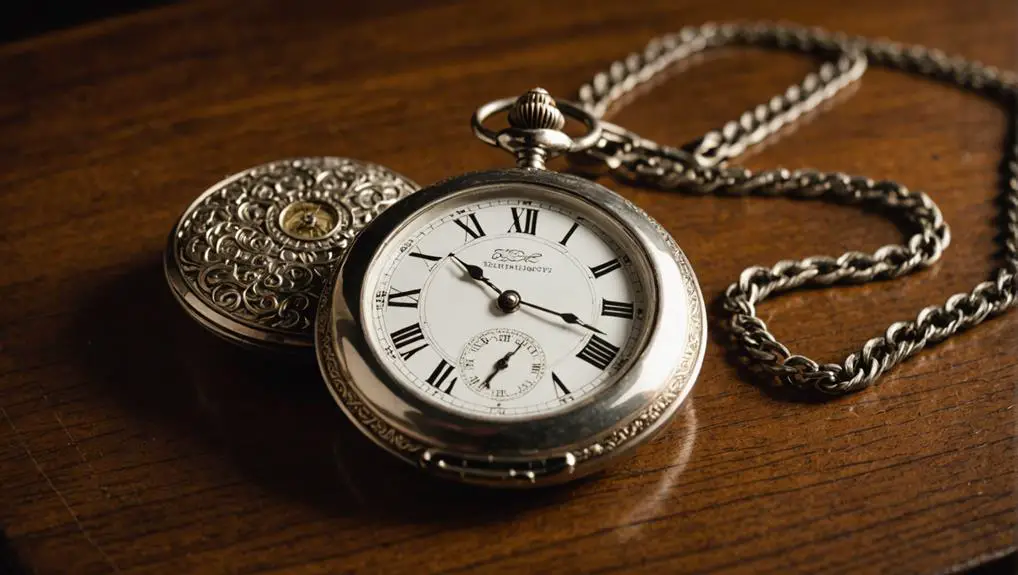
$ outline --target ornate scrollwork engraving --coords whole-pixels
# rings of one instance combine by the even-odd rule
[[[355,235],[381,211],[417,189],[417,185],[384,167],[343,158],[323,157],[284,160],[261,165],[235,175],[211,187],[184,214],[173,237],[173,253],[177,267],[189,289],[211,308],[250,327],[310,337],[316,305],[328,275]]]
[[[329,279],[318,303],[318,313],[320,318],[329,318],[315,322],[315,328],[319,358],[319,366],[323,373],[326,383],[337,400],[361,428],[378,442],[386,446],[405,457],[413,456],[425,449],[424,445],[395,429],[376,413],[366,404],[351,382],[351,378],[337,354],[337,349],[333,332],[330,299],[334,287]]]

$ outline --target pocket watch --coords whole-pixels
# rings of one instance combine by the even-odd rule
[[[600,121],[574,104],[556,101],[545,91],[537,88],[516,99],[497,100],[479,108],[472,121],[477,137],[516,155],[517,168],[468,173],[431,185],[390,206],[354,237],[322,296],[316,322],[316,350],[322,374],[340,407],[364,434],[397,457],[435,474],[465,482],[512,486],[557,483],[591,473],[652,437],[671,418],[691,390],[703,360],[706,334],[705,305],[690,263],[669,234],[638,207],[596,182],[544,169],[546,158],[591,147],[601,137]],[[566,115],[585,124],[586,134],[575,139],[562,132]],[[491,115],[508,111],[509,128],[496,132],[482,124]]]
[[[164,269],[172,292],[187,313],[212,332],[232,342],[260,349],[310,352],[313,342],[312,322],[319,297],[330,272],[357,232],[385,208],[416,190],[418,186],[410,180],[382,166],[339,157],[307,157],[270,162],[239,172],[213,185],[187,208],[170,234],[164,256]]]

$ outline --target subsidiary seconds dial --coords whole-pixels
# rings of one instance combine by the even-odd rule
[[[598,207],[566,194],[520,187],[510,190],[466,193],[423,211],[382,247],[366,280],[374,296],[365,303],[366,330],[387,371],[410,390],[445,408],[461,414],[487,418],[531,417],[556,412],[612,383],[620,368],[638,352],[652,304],[650,270],[620,225]]]
[[[485,331],[470,339],[463,349],[458,362],[459,372],[471,390],[497,402],[516,399],[531,391],[542,379],[547,366],[544,351],[534,339],[525,333],[507,328],[493,328]]]

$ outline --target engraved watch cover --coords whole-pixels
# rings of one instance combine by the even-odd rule
[[[209,188],[183,214],[170,235],[164,259],[166,275],[174,295],[190,315],[219,336],[243,345],[280,350],[310,349],[313,344],[312,326],[317,303],[327,278],[355,235],[381,211],[419,188],[416,183],[380,165],[340,157],[311,157],[273,161],[235,174]]]

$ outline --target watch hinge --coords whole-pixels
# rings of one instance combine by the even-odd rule
[[[420,457],[419,462],[423,468],[441,475],[451,475],[467,480],[519,482],[517,483],[535,483],[541,478],[561,474],[571,474],[575,468],[576,458],[570,451],[560,455],[539,459],[507,459],[489,455],[485,457],[469,457],[427,449]]]

